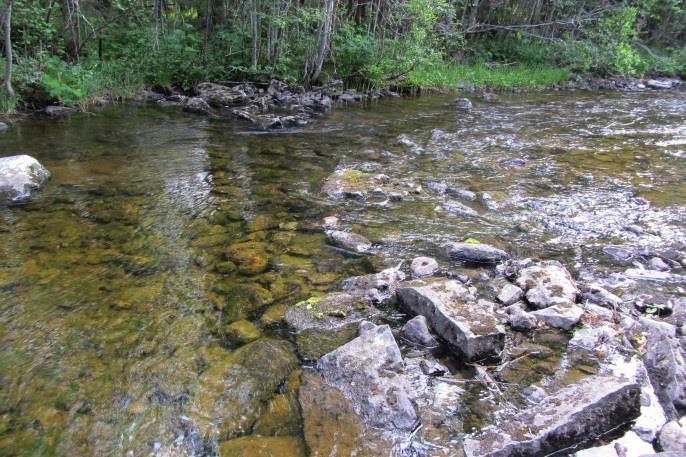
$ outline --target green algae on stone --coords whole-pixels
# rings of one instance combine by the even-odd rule
[[[288,307],[285,303],[280,303],[271,306],[267,308],[260,318],[259,321],[262,326],[267,327],[275,325],[280,323],[284,320]]]
[[[226,338],[233,343],[238,344],[245,344],[260,338],[261,334],[260,330],[251,322],[246,320],[239,320],[227,325],[223,329],[223,333]]]
[[[226,250],[226,254],[231,261],[235,262],[238,266],[238,271],[246,275],[253,275],[261,273],[265,271],[269,268],[269,262],[267,252],[267,248],[264,243],[256,242],[244,242],[232,245]]]

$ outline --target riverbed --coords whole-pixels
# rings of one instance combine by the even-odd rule
[[[599,281],[624,299],[675,307],[686,298],[686,95],[678,92],[612,93],[555,93],[503,94],[497,102],[474,101],[472,110],[456,109],[450,96],[392,99],[337,109],[301,128],[262,132],[238,121],[202,117],[156,106],[115,106],[59,119],[34,117],[15,125],[0,138],[0,155],[29,154],[51,171],[52,179],[30,203],[0,208],[0,455],[214,455],[227,432],[206,423],[202,408],[220,400],[212,396],[213,368],[240,358],[241,376],[260,382],[261,371],[274,354],[268,347],[245,358],[239,349],[250,341],[270,341],[278,349],[280,381],[245,406],[229,437],[268,434],[272,398],[296,390],[293,372],[310,363],[297,355],[292,334],[280,318],[288,307],[339,288],[341,280],[399,265],[406,270],[414,256],[436,257],[442,273],[478,284],[482,295],[493,299],[494,270],[451,263],[442,247],[447,241],[477,240],[507,251],[511,256],[560,260],[578,279]],[[384,175],[400,194],[336,200],[321,191],[326,181],[337,169]],[[331,245],[318,223],[324,216],[337,216],[343,229],[365,236],[374,243],[370,255],[355,255]],[[278,411],[279,435],[301,437],[302,418]],[[456,440],[484,422],[480,411],[463,410]],[[407,319],[399,309],[384,309],[378,319],[397,328]],[[640,274],[656,265],[656,258],[668,267],[656,280]],[[453,199],[474,211],[474,215],[449,209]],[[459,361],[445,362],[459,372]]]

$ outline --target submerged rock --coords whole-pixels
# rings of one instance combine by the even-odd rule
[[[439,266],[436,260],[432,258],[428,257],[417,257],[411,262],[410,268],[413,278],[419,278],[432,275],[438,271]]]
[[[335,230],[328,232],[328,239],[335,245],[345,250],[358,254],[363,254],[369,252],[373,244],[367,239],[361,235],[349,232]]]
[[[8,129],[9,128],[7,124],[3,122],[0,122],[0,134],[5,133]]]
[[[50,172],[45,168],[33,157],[26,155],[17,155],[8,157],[0,158],[0,203],[5,202],[20,202],[30,199],[33,193],[40,189],[50,176]]]
[[[296,367],[298,363],[291,344],[283,340],[261,339],[244,346],[232,353],[226,355],[207,368],[200,377],[192,394],[189,415],[202,435],[209,438],[213,436],[228,438],[248,432],[259,416],[268,399],[272,397],[278,387]]]
[[[500,457],[519,456],[544,456],[569,446],[584,446],[623,423],[638,416],[640,407],[640,386],[632,379],[603,375],[596,375],[564,388],[537,404],[523,411],[500,417],[497,423],[467,438],[464,443],[464,452],[467,457],[496,456]]]
[[[401,305],[411,313],[425,316],[428,322],[437,334],[459,352],[467,360],[472,361],[499,354],[504,347],[505,331],[494,316],[495,304],[484,300],[477,300],[473,293],[457,281],[444,279],[428,281],[419,280],[402,284],[398,287],[398,297]]]
[[[535,308],[540,309],[555,305],[563,305],[575,303],[578,292],[578,290],[569,272],[557,262],[553,261],[547,261],[524,269],[520,271],[516,282],[519,287],[526,291],[526,297],[529,304]]]
[[[318,298],[314,297],[296,304],[287,310],[285,320],[296,333],[296,341],[301,356],[307,359],[314,360],[355,338],[360,323],[378,313],[377,309],[361,296],[348,293],[332,293]]]
[[[451,242],[445,245],[446,250],[449,257],[454,260],[463,261],[468,263],[483,264],[495,264],[499,262],[507,260],[509,256],[506,252],[486,244],[478,243]]]
[[[301,438],[294,436],[267,437],[250,435],[223,442],[219,445],[219,457],[305,457],[308,455],[306,449],[305,444]]]
[[[75,113],[77,109],[73,108],[64,106],[46,106],[43,111],[46,116],[53,117],[57,117],[66,116]]]
[[[337,200],[348,198],[346,199],[364,200],[371,196],[379,196],[390,195],[398,190],[393,186],[389,177],[383,174],[376,174],[349,168],[336,169],[333,174],[328,177],[323,185],[322,192],[330,198]]]
[[[457,98],[453,103],[453,107],[457,109],[464,110],[471,110],[473,107],[472,101],[467,98]]]

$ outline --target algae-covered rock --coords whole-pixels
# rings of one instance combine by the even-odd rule
[[[273,299],[271,294],[268,290],[256,283],[238,283],[230,279],[231,280],[220,281],[214,285],[213,290],[217,295],[223,298],[221,304],[223,312],[223,320],[226,322],[232,322],[237,320],[244,319],[252,312],[257,310],[272,303]]]
[[[397,268],[390,268],[377,273],[367,275],[351,277],[342,281],[341,285],[341,289],[350,293],[354,293],[377,305],[382,304],[389,304],[395,302],[396,289],[400,281],[405,280],[405,274]]]
[[[299,435],[302,431],[300,408],[294,392],[290,392],[277,395],[271,399],[253,428],[253,433],[257,435],[266,436],[282,436]]]
[[[291,344],[283,340],[261,339],[243,346],[212,364],[199,378],[189,403],[189,415],[203,436],[210,437],[214,436],[224,439],[248,432],[260,415],[266,403],[273,395],[277,388],[297,366],[297,361]]]
[[[305,445],[302,438],[294,436],[268,437],[257,436],[251,435],[230,440],[224,442],[219,445],[219,457],[306,457],[307,453]]]
[[[226,250],[227,257],[238,265],[238,272],[249,275],[259,274],[265,271],[269,268],[269,262],[265,244],[258,242],[244,242],[232,245]]]
[[[350,198],[351,199],[365,199],[373,193],[384,193],[391,192],[393,188],[390,184],[390,179],[387,175],[370,173],[349,168],[343,168],[336,171],[327,178],[321,191],[331,198],[336,199]]]
[[[280,303],[271,306],[267,308],[260,318],[259,321],[261,325],[267,327],[278,324],[284,320],[288,307],[285,303]]]
[[[245,320],[239,320],[227,325],[223,329],[223,335],[230,341],[237,344],[244,344],[258,339],[261,335],[260,331],[252,322]]]
[[[357,334],[357,328],[360,322],[369,318],[379,311],[359,296],[347,293],[332,293],[322,297],[314,297],[291,306],[286,313],[285,320],[296,331],[296,341],[301,356],[307,359],[316,359],[353,339]]]

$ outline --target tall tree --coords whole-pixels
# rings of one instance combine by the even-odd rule
[[[2,20],[2,26],[4,38],[5,68],[3,83],[4,90],[9,99],[14,98],[14,93],[11,82],[12,76],[12,64],[13,58],[11,38],[11,26],[12,4],[13,0],[6,0]]]

